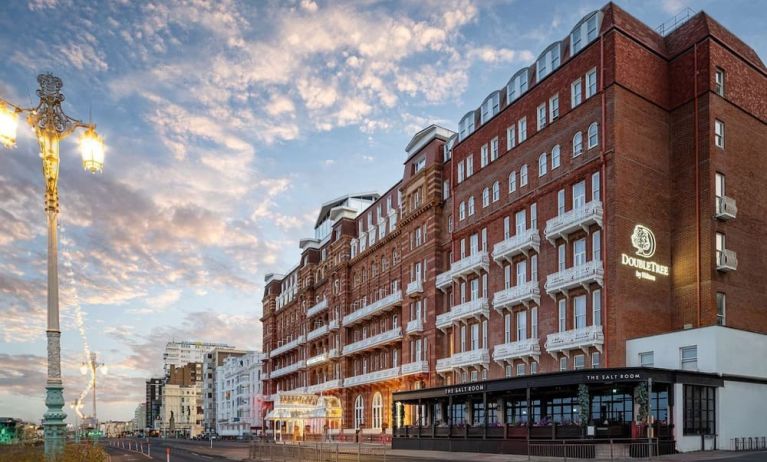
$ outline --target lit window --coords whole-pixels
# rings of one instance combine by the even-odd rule
[[[725,89],[725,74],[724,70],[720,68],[716,68],[715,73],[715,92],[720,96],[724,97]]]
[[[509,181],[508,179],[509,187],[509,191],[510,193],[516,191],[517,186],[516,181],[516,171],[512,171],[509,176]]]
[[[519,140],[519,144],[525,141],[527,136],[527,130],[526,117],[524,117],[518,121]]]
[[[552,170],[557,168],[559,167],[561,163],[560,156],[560,149],[559,145],[557,145],[552,149],[551,158],[551,166]]]
[[[508,127],[506,132],[507,136],[507,150],[511,149],[515,146],[516,142],[515,137],[515,133],[516,133],[514,124],[513,126]]]
[[[681,369],[686,370],[697,370],[697,345],[680,348]]]
[[[526,186],[528,182],[528,179],[527,164],[526,164],[521,167],[520,172],[520,187]]]
[[[545,103],[538,106],[537,111],[537,130],[539,131],[545,127],[547,119],[546,106]]]
[[[588,98],[595,95],[597,90],[597,77],[596,68],[592,68],[586,75],[586,98]]]
[[[553,95],[549,100],[549,122],[551,123],[559,117],[559,102],[558,95]]]
[[[715,121],[715,145],[720,148],[724,148],[725,138],[725,129],[724,122],[717,119]]]
[[[593,122],[588,129],[588,149],[592,149],[598,145],[598,126],[597,122]]]
[[[583,146],[582,133],[578,132],[573,136],[572,147],[573,157],[579,156],[583,151]]]
[[[653,367],[654,365],[654,352],[652,351],[648,351],[650,352],[645,352],[639,353],[639,358],[641,368],[642,367]]]
[[[539,177],[546,175],[547,171],[547,157],[546,153],[542,153],[539,157],[538,161]]]
[[[577,107],[582,101],[582,89],[581,80],[580,78],[571,83],[571,108]]]

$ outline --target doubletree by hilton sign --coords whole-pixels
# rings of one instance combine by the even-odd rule
[[[656,248],[656,242],[654,234],[650,229],[642,225],[636,225],[631,236],[631,242],[635,249],[636,256],[631,256],[623,253],[621,257],[621,263],[625,265],[636,269],[635,274],[637,278],[654,281],[656,280],[656,275],[665,276],[669,276],[669,267],[650,260],[649,259],[654,255]]]

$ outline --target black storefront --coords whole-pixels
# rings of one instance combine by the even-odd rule
[[[614,368],[610,369],[593,369],[516,377],[394,393],[392,401],[393,448],[474,452],[527,453],[530,442],[577,440],[601,441],[638,439],[652,437],[671,442],[673,449],[674,429],[673,409],[676,404],[685,406],[684,416],[695,414],[695,409],[685,409],[691,405],[673,394],[676,383],[711,391],[712,396],[724,382],[719,375],[686,371],[651,368]]]

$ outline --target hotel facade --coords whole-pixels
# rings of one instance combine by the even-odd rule
[[[383,194],[351,194],[323,204],[312,238],[300,241],[301,260],[290,272],[266,276],[263,304],[264,393],[273,404],[282,395],[332,394],[341,402],[342,419],[328,423],[323,430],[344,434],[360,432],[393,436],[393,447],[406,448],[521,452],[528,439],[662,437],[679,450],[729,448],[734,438],[767,435],[763,417],[767,411],[767,373],[747,358],[767,352],[765,207],[767,172],[767,69],[751,48],[704,13],[699,13],[663,36],[611,3],[585,16],[567,36],[545,48],[533,65],[512,72],[509,82],[460,119],[458,133],[433,125],[416,134],[407,147],[402,179]],[[271,431],[299,436],[317,431],[298,420],[274,424]],[[750,405],[731,405],[740,386],[747,389]]]

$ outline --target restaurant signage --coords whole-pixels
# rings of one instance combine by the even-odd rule
[[[482,392],[486,390],[486,384],[482,383],[476,384],[470,384],[452,387],[446,388],[444,393],[447,395],[461,394],[477,392]]]
[[[640,381],[646,379],[638,372],[614,372],[610,373],[593,373],[585,375],[585,382],[605,382],[628,381]]]

